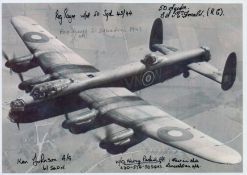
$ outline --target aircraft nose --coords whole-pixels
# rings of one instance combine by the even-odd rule
[[[24,111],[25,105],[25,101],[22,99],[17,99],[15,100],[10,103],[11,111],[14,111],[12,112],[17,111]]]
[[[20,97],[15,100],[14,100],[10,103],[10,107],[12,112],[20,112],[25,110],[25,108],[33,104],[34,102],[31,96],[27,94],[23,95],[25,96]]]
[[[21,97],[17,98],[17,99],[12,101],[10,104],[10,109],[8,117],[9,118],[11,122],[18,123],[24,122],[22,121],[26,119],[26,114],[29,109],[34,103],[34,101],[30,95],[26,94]]]
[[[12,111],[10,111],[8,117],[11,122],[16,123],[18,122],[19,118],[16,112]]]
[[[6,67],[10,68],[10,62],[8,60],[5,64]]]

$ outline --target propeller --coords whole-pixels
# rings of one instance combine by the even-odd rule
[[[113,131],[111,127],[109,126],[111,125],[108,125],[104,127],[105,131],[105,139],[103,140],[107,140],[105,141],[109,140],[113,133]]]
[[[17,125],[19,131],[20,129],[19,122],[17,122]]]
[[[99,142],[105,141],[109,140],[109,139],[112,135],[113,131],[111,127],[109,126],[111,125],[105,125],[107,126],[103,127],[104,129],[104,134],[105,132],[104,136],[105,134],[104,138],[103,138],[96,134],[94,134],[94,138]]]
[[[68,113],[64,113],[65,119],[62,124],[62,127],[66,129],[70,128],[69,127],[67,123],[67,122],[69,119]]]
[[[63,114],[65,115],[65,119],[68,120],[69,119],[68,114],[68,113]]]
[[[4,57],[6,61],[5,66],[8,67],[9,67],[10,71],[10,75],[14,74],[13,73],[13,71],[9,64],[10,59],[8,55],[5,51],[2,51],[3,57]],[[18,74],[19,77],[22,83],[24,80],[22,73],[18,73]],[[15,53],[13,53],[13,59],[17,58],[16,57]]]
[[[18,73],[18,74],[19,77],[22,83],[24,80],[22,73]]]
[[[3,56],[6,61],[5,66],[9,68],[10,68],[10,73],[12,76],[12,69],[10,67],[9,63],[10,59],[7,53],[3,50],[2,53]],[[15,57],[15,54],[13,54],[13,57]]]
[[[11,67],[10,68],[10,73],[12,76],[13,72],[13,71]],[[14,52],[12,58],[13,59],[15,59],[16,56]]]
[[[2,51],[3,56],[7,62],[8,60],[9,62],[9,57],[5,51]]]
[[[97,142],[101,142],[103,140],[99,135],[95,134],[93,134],[93,136]]]
[[[112,127],[109,126],[113,126],[111,124],[110,125],[106,125],[104,128],[105,133],[105,137],[103,138],[96,134],[93,135],[97,142],[98,140],[100,148],[104,149],[106,150],[108,155],[115,154],[124,153],[129,147],[125,145],[114,145],[114,143],[112,143],[110,137],[112,137],[113,133],[113,131],[114,131]]]
[[[13,72],[11,68],[10,67],[10,72],[9,70],[10,75],[13,75]]]

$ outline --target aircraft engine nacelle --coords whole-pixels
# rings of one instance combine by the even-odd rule
[[[30,92],[35,85],[43,83],[49,81],[56,79],[59,75],[53,74],[48,74],[44,75],[30,79],[24,81],[19,84],[18,88],[21,90],[25,90],[26,92]]]
[[[81,116],[76,118],[70,119],[65,120],[63,124],[65,128],[66,127],[67,128],[75,126],[79,126],[90,123],[91,122],[97,117],[99,112],[98,111],[93,109],[94,110],[92,110],[89,112],[84,112]]]
[[[28,70],[38,66],[38,64],[36,63],[34,55],[30,54],[32,55],[29,55],[21,57],[14,58],[10,60],[8,60],[5,64],[6,67],[11,68],[14,72],[19,73],[25,72],[28,71]]]
[[[109,137],[106,138],[105,142],[111,143],[115,145],[113,146],[120,146],[127,145],[129,142],[130,144],[131,138],[134,134],[134,131],[132,129],[128,128],[128,129],[123,130],[116,133],[115,133]]]
[[[50,81],[35,85],[30,93],[31,96],[35,99],[40,99],[48,97],[53,95],[56,94],[69,86],[73,81],[74,80],[68,79],[57,79],[59,80]]]

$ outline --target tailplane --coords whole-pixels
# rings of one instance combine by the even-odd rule
[[[152,52],[154,52],[158,51],[165,55],[169,54],[171,52],[176,52],[177,50],[176,48],[164,45],[163,42],[163,24],[161,19],[159,18],[158,18],[154,21],[151,32],[150,37],[149,47]]]
[[[217,82],[221,84],[221,88],[226,91],[232,87],[235,81],[236,75],[237,57],[235,52],[231,52],[227,58],[224,69],[223,71],[220,71],[215,67],[209,63],[207,62],[192,63],[186,66],[190,69],[200,74]]]

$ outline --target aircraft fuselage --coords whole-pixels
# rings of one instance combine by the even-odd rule
[[[154,64],[150,66],[147,66],[140,62],[133,63],[129,65],[126,65],[112,71],[105,72],[101,72],[94,74],[97,76],[85,80],[86,84],[78,83],[70,89],[71,93],[67,91],[60,96],[53,98],[37,99],[33,99],[29,94],[25,94],[25,98],[16,100],[11,103],[11,109],[9,115],[10,119],[14,122],[23,123],[32,122],[52,117],[71,112],[87,107],[87,105],[79,98],[78,93],[88,89],[100,87],[124,87],[128,89],[133,92],[137,91],[172,78],[181,74],[188,71],[187,65],[193,62],[207,61],[209,58],[204,58],[207,50],[203,48],[199,48],[194,50],[177,53],[168,56],[164,56]]]

